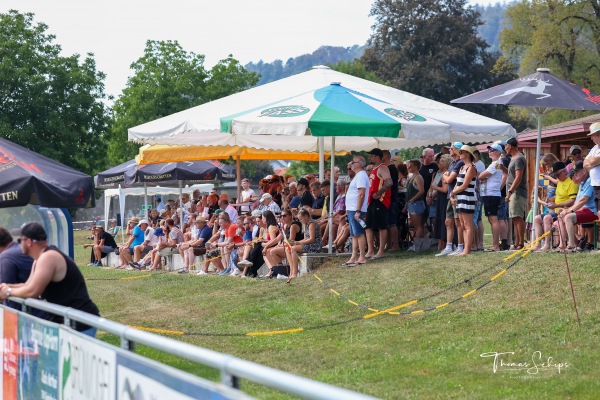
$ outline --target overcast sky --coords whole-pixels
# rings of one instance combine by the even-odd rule
[[[243,64],[249,62],[282,60],[312,52],[322,45],[341,46],[347,47],[356,44],[363,45],[370,35],[373,19],[368,16],[373,0],[304,0],[299,2],[282,0],[170,0],[166,1],[148,0],[106,0],[93,2],[82,0],[0,0],[0,13],[15,9],[21,12],[34,12],[37,21],[47,23],[50,32],[56,36],[55,42],[61,45],[65,54],[80,54],[93,53],[99,70],[106,73],[106,93],[118,96],[126,84],[127,78],[130,74],[129,65],[143,54],[146,40],[177,40],[185,50],[206,55],[205,65],[208,69],[230,53]],[[482,4],[497,3],[491,0],[477,0],[471,2]]]

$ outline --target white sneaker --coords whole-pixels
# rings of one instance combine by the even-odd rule
[[[447,248],[446,246],[443,251],[435,255],[436,257],[440,256],[444,256],[449,255],[454,252],[452,248]]]
[[[242,272],[238,269],[234,269],[236,270],[233,270],[233,272],[229,274],[232,277],[236,277],[240,275],[241,275]]]
[[[283,280],[283,279],[287,280],[288,278],[287,276],[280,274],[278,274],[276,279],[280,279]]]
[[[414,245],[410,246],[407,250],[407,251],[414,252],[416,251],[415,246],[416,245]]]
[[[200,276],[204,275],[208,275],[208,273],[203,270],[200,270],[196,275]]]
[[[463,249],[460,249],[458,246],[454,251],[447,255],[451,256],[455,256],[461,254],[463,251]]]
[[[87,264],[87,267],[91,267],[94,266],[94,263],[91,263]]]
[[[244,260],[237,263],[237,267],[242,269],[246,267],[250,267],[254,264],[253,263],[247,260]]]

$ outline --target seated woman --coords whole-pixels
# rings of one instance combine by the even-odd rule
[[[283,225],[283,230],[285,237],[283,237],[279,244],[268,249],[264,258],[266,264],[270,270],[266,277],[271,277],[273,273],[273,268],[281,264],[281,262],[286,256],[286,250],[285,252],[286,245],[285,241],[290,240],[297,241],[302,240],[303,236],[301,223],[293,217],[293,215],[290,209],[284,209],[281,214]]]
[[[332,243],[335,248],[337,253],[344,253],[346,249],[346,245],[349,237],[350,237],[350,227],[347,219],[347,215],[343,215],[340,220],[337,232],[334,239]]]
[[[154,229],[154,235],[158,240],[152,251],[148,253],[148,254],[144,259],[140,260],[140,267],[146,264],[149,259],[151,263],[149,270],[162,270],[161,258],[159,254],[159,251],[167,247],[167,238],[164,232],[164,228],[165,224],[161,222],[161,227]]]
[[[303,227],[304,239],[297,241],[290,241],[290,246],[286,248],[286,256],[290,270],[290,274],[287,283],[290,283],[292,279],[298,275],[298,266],[300,254],[307,253],[317,253],[321,252],[322,245],[321,241],[320,232],[316,221],[312,220],[310,213],[304,209],[298,210],[298,218]]]
[[[115,219],[111,219],[110,222],[110,228],[108,229],[108,233],[115,237],[120,233],[121,229],[122,228],[116,225],[116,221]]]
[[[267,210],[262,213],[261,229],[259,245],[255,244],[250,252],[249,256],[242,272],[242,275],[256,277],[260,268],[264,263],[264,256],[267,250],[275,246],[281,239],[276,217],[271,211]]]

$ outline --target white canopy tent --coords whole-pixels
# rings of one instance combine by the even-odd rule
[[[175,188],[173,187],[163,187],[159,186],[151,187],[137,187],[125,188],[107,189],[104,191],[105,211],[104,219],[105,221],[105,229],[108,229],[108,225],[110,204],[112,197],[119,197],[119,211],[122,219],[122,223],[124,226],[125,210],[125,198],[128,196],[140,196],[171,195],[176,195],[180,197],[182,193],[192,194],[196,190],[200,190],[201,193],[209,193],[214,186],[213,184],[197,184],[195,185]],[[123,229],[121,229],[121,234],[123,235]]]

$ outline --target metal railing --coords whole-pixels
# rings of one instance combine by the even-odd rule
[[[279,391],[307,399],[331,399],[358,400],[375,399],[369,396],[284,372],[232,356],[224,354],[151,333],[142,331],[128,326],[74,309],[35,299],[23,299],[11,297],[10,300],[21,304],[25,313],[30,308],[34,308],[63,317],[65,325],[70,326],[72,320],[86,324],[120,337],[121,348],[134,352],[134,344],[141,344],[215,369],[220,371],[221,383],[239,390],[239,378],[272,388]]]

